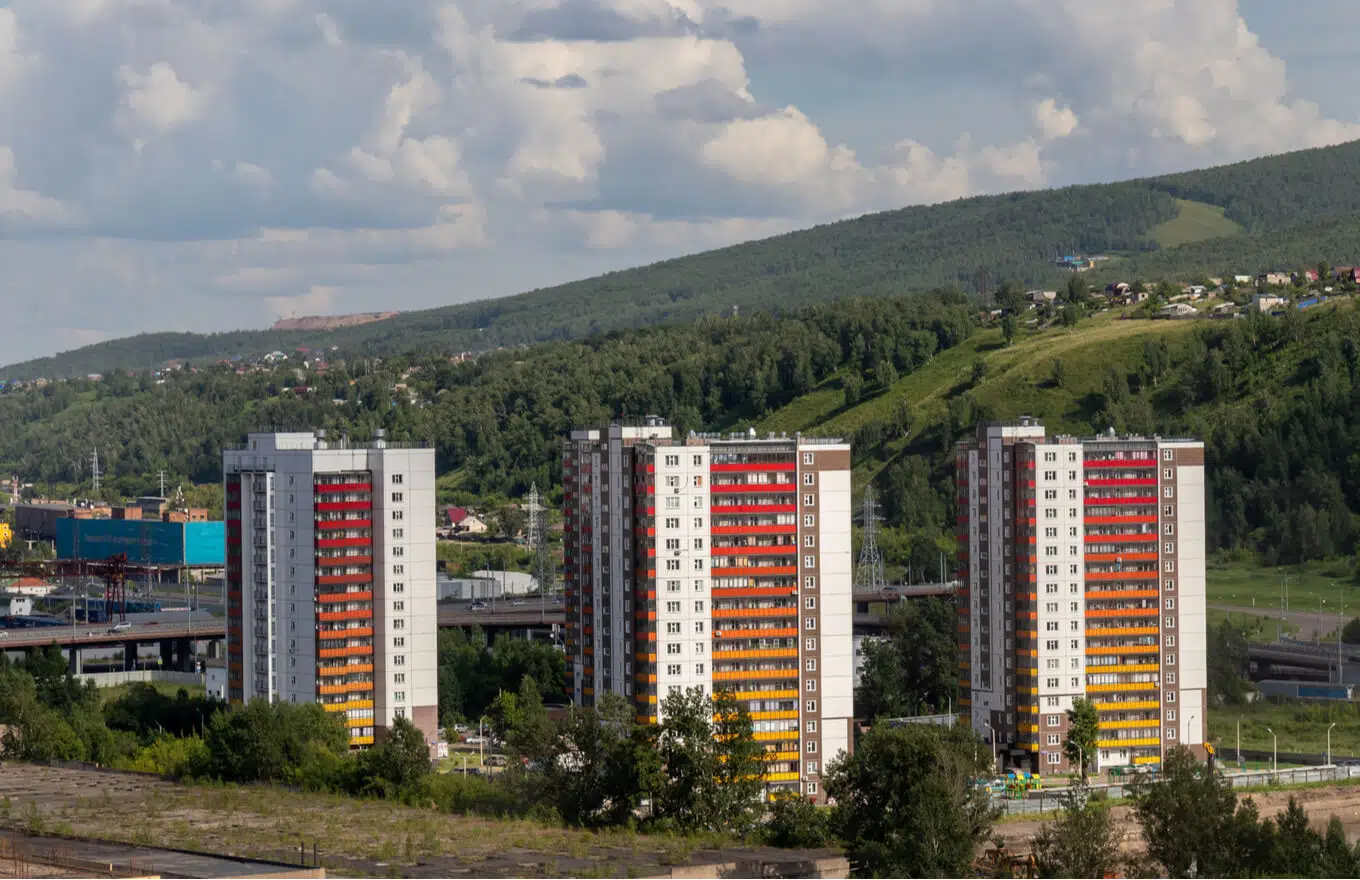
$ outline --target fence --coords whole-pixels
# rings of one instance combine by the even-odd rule
[[[98,687],[106,687],[143,682],[165,682],[175,684],[204,684],[204,676],[198,673],[167,670],[133,670],[82,674],[75,677],[93,683]]]
[[[1335,782],[1360,778],[1360,766],[1326,766],[1266,771],[1222,774],[1234,789],[1250,789],[1301,784]],[[1010,814],[1046,813],[1061,809],[1064,789],[1058,788],[1029,793],[1024,799],[1010,799],[995,794],[992,800]],[[1131,786],[1125,784],[1091,785],[1091,791],[1103,791],[1112,799],[1127,798],[1132,792]]]

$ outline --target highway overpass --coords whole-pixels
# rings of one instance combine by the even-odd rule
[[[124,629],[87,625],[0,629],[0,650],[6,653],[41,649],[55,643],[67,653],[73,674],[82,672],[84,655],[88,652],[122,652],[122,669],[129,670],[137,668],[137,659],[145,647],[158,646],[162,668],[192,671],[194,661],[193,644],[201,642],[209,643],[209,653],[218,653],[213,643],[221,643],[225,637],[225,622],[221,619],[206,618],[202,621],[135,624]]]

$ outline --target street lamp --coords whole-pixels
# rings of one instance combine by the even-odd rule
[[[1241,721],[1243,716],[1239,714],[1236,724],[1236,758],[1240,768],[1242,760],[1240,741],[1240,731]]]
[[[1326,762],[1328,766],[1332,766],[1331,734],[1332,729],[1336,726],[1337,722],[1331,722],[1327,730],[1327,760]]]
[[[1273,740],[1272,763],[1272,772],[1277,774],[1278,770],[1277,758],[1278,756],[1278,737],[1270,727],[1266,727],[1267,731],[1272,735]]]
[[[994,771],[999,772],[999,765],[997,756],[996,735],[996,731],[988,722],[984,721],[982,725],[991,732],[991,740]]]

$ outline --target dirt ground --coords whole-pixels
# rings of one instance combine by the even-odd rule
[[[720,841],[637,834],[625,831],[593,833],[521,821],[461,817],[377,801],[299,793],[268,787],[182,786],[153,777],[15,764],[0,764],[0,824],[23,830],[79,836],[151,847],[162,847],[299,864],[300,847],[309,861],[315,843],[320,865],[334,876],[469,877],[575,876],[580,877],[629,877],[668,876],[672,869],[687,866],[759,862],[767,865],[840,855],[831,851],[798,852],[722,845]],[[764,869],[758,864],[750,869],[759,877]]]
[[[1296,797],[1307,811],[1314,826],[1323,831],[1333,815],[1340,817],[1350,842],[1360,839],[1360,786],[1340,785],[1286,791],[1258,792],[1239,792],[1239,798],[1252,797],[1263,817],[1271,817],[1286,808],[1290,797]],[[1045,819],[1035,818],[1002,822],[996,826],[995,835],[1005,841],[1007,850],[1019,852],[1028,850],[1029,843],[1038,832]],[[1136,820],[1129,806],[1115,806],[1113,813],[1121,827],[1126,829],[1125,850],[1140,851],[1143,847]]]

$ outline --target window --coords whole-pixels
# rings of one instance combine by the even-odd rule
[[[393,637],[393,647],[400,648],[404,647],[404,637]]]
[[[669,488],[678,488],[680,484],[679,481],[680,479],[678,475],[667,475],[665,479],[665,485]]]
[[[681,581],[677,580],[667,580],[667,592],[679,592],[681,588]]]
[[[705,623],[702,621],[695,621],[694,628],[696,633],[701,634],[705,631]]]
[[[817,662],[815,658],[810,658],[805,661],[805,671],[811,672],[815,672],[817,667]]]
[[[1166,740],[1173,740],[1177,739],[1177,732],[1175,728],[1169,727],[1166,730]]]
[[[817,679],[807,679],[805,682],[805,690],[808,692],[815,692],[817,689]]]
[[[806,733],[817,733],[817,720],[810,720],[806,722]]]
[[[704,526],[704,521],[703,517],[695,517],[693,521],[694,527],[696,529],[702,529]],[[678,519],[675,524],[678,528]]]
[[[1058,593],[1058,584],[1045,584],[1045,594],[1054,594]]]
[[[705,604],[703,600],[699,600],[694,602],[694,609],[696,613],[703,613],[705,609]]]
[[[1047,726],[1054,727],[1060,725],[1060,715],[1047,715],[1046,722]]]
[[[1167,684],[1176,684],[1176,672],[1167,672],[1164,677]]]
[[[1164,583],[1164,589],[1167,591],[1175,591],[1175,580],[1166,580]]]
[[[398,540],[404,538],[404,529],[398,528],[392,529],[392,538]]]
[[[405,691],[394,691],[394,697],[395,701],[400,702],[404,702],[406,698]]]
[[[666,630],[667,634],[680,634],[680,622],[668,622],[666,625],[667,629]]]
[[[700,495],[696,495],[693,499],[693,508],[698,509],[703,508],[704,504],[704,497]]]
[[[703,487],[703,476],[697,475],[693,477],[693,487]]]
[[[693,590],[699,592],[703,592],[705,588],[705,581],[702,579],[696,579],[693,583]]]
[[[391,477],[391,483],[394,485],[401,485],[403,482],[403,474],[393,474]]]
[[[666,604],[666,609],[667,613],[679,613],[681,609],[681,603],[678,601],[668,601]]]
[[[1056,453],[1052,452],[1045,452],[1043,461],[1048,462],[1056,462]]]
[[[679,538],[667,538],[665,541],[665,550],[679,550]]]
[[[1045,490],[1044,495],[1044,500],[1056,500],[1057,496],[1057,490]]]
[[[1168,542],[1164,543],[1164,547],[1163,552],[1169,554],[1175,553],[1175,543]]]
[[[1165,610],[1175,610],[1175,598],[1165,598]]]
[[[392,570],[394,575],[400,575],[404,574],[404,565],[399,564],[394,565]]]
[[[680,560],[676,559],[668,559],[664,561],[666,562],[665,569],[667,571],[680,571]]]
[[[807,589],[816,589],[816,576],[805,576],[804,581],[804,587]]]
[[[1077,471],[1068,471],[1068,480],[1075,480],[1077,477]]]
[[[392,584],[392,592],[396,594],[404,593],[404,583],[401,582],[397,582]]]
[[[393,521],[400,521],[404,520],[404,511],[400,510],[393,510],[391,517]]]
[[[1165,654],[1165,665],[1170,666],[1176,665],[1176,654]]]
[[[1169,499],[1174,498],[1174,487],[1168,486],[1163,488],[1163,497]]]
[[[701,571],[705,569],[705,560],[701,558],[693,560],[693,566],[694,570]]]
[[[805,452],[802,456],[802,463],[805,465],[810,465],[814,464],[814,453],[809,452]]]
[[[1175,635],[1167,635],[1164,640],[1164,645],[1167,647],[1175,647]]]
[[[679,464],[679,455],[666,455],[664,458],[664,464],[668,467],[677,467]]]
[[[681,643],[667,643],[666,650],[667,655],[679,655],[681,652]]]
[[[1059,644],[1058,640],[1047,640],[1045,646],[1047,650],[1059,650]]]
[[[1175,618],[1168,616],[1164,618],[1164,629],[1170,629],[1175,628]]]
[[[816,700],[807,700],[805,704],[805,712],[811,714],[817,712],[817,704]]]
[[[393,666],[404,666],[405,662],[405,656],[400,654],[393,656]]]
[[[1052,481],[1057,479],[1057,471],[1045,471],[1043,477],[1045,480]]]
[[[811,527],[815,526],[815,515],[811,514],[805,514],[803,520],[803,525],[806,527]]]
[[[1173,461],[1174,457],[1173,450],[1167,449],[1163,451],[1163,461]]]
[[[1047,734],[1047,745],[1052,746],[1061,744],[1059,743],[1060,737],[1058,734]]]
[[[677,496],[672,495],[665,497],[665,509],[672,510],[678,510],[680,507],[680,503],[681,499]]]
[[[680,664],[667,664],[667,675],[677,676],[682,674],[682,668]]]
[[[1164,565],[1164,571],[1170,573],[1175,571],[1175,565],[1174,561],[1167,561]]]
[[[815,473],[811,472],[805,472],[803,475],[803,485],[807,486],[811,486],[815,485]]]
[[[701,676],[705,674],[705,664],[701,663],[697,663],[695,666],[695,674]]]
[[[816,618],[810,617],[805,619],[805,630],[815,630],[817,621]]]
[[[1051,688],[1057,688],[1059,685],[1059,678],[1047,678],[1046,681],[1046,687]]]
[[[1170,523],[1164,524],[1164,534],[1169,536],[1174,535],[1174,524]]]
[[[805,602],[805,608],[809,610],[814,610],[816,607],[816,597],[806,597]]]
[[[394,492],[391,496],[391,501],[394,503],[400,503],[404,502],[404,494],[400,492]]]
[[[806,753],[813,754],[817,752],[817,747],[818,743],[815,741],[808,741],[806,744]]]
[[[694,466],[698,467],[702,467],[703,463],[703,457],[699,454],[694,455],[692,460]]]
[[[815,638],[806,638],[805,641],[805,651],[815,651],[817,648],[817,643]]]
[[[406,680],[405,673],[394,673],[393,680],[395,684],[404,684]]]
[[[808,761],[806,764],[806,775],[814,775],[818,773],[818,762],[814,761]]]
[[[816,506],[816,496],[812,494],[805,494],[803,497],[803,502],[804,506],[811,507]]]
[[[808,548],[816,547],[816,536],[810,534],[804,536],[804,546]]]
[[[405,629],[405,620],[402,618],[396,618],[392,621],[394,629]]]
[[[1052,538],[1057,538],[1057,528],[1050,527],[1045,529],[1045,537]]]
[[[693,538],[693,549],[698,550],[703,550],[703,538]]]
[[[808,555],[804,557],[804,568],[812,568],[816,567],[816,560],[815,556]]]
[[[1163,511],[1163,516],[1170,517],[1174,516],[1174,511],[1175,509],[1173,505],[1165,505]]]

